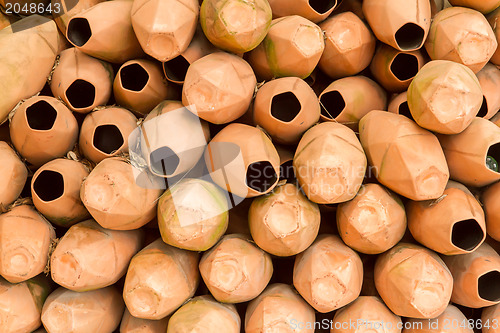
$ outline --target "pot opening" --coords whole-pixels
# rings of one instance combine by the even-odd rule
[[[478,282],[478,293],[481,298],[488,301],[495,302],[500,301],[500,285],[498,282],[500,279],[500,271],[491,271],[479,277]]]
[[[149,80],[149,75],[147,71],[140,65],[136,63],[134,63],[121,68],[120,73],[121,83],[124,88],[128,90],[139,92],[145,87]]]
[[[180,160],[177,154],[173,150],[168,147],[164,146],[157,149],[150,153],[150,167],[153,172],[159,175],[168,176],[173,174],[176,170],[179,164]]]
[[[487,115],[488,111],[488,107],[486,99],[484,95],[483,96],[483,101],[479,111],[478,112],[476,116],[481,118]]]
[[[96,89],[93,84],[84,80],[77,79],[68,88],[65,93],[69,103],[70,103],[73,108],[86,108],[90,107],[94,104],[95,100]]]
[[[280,175],[279,180],[283,180],[284,179],[288,181],[286,182],[293,182],[296,178],[295,171],[293,165],[293,160],[290,160],[285,162],[280,165]]]
[[[53,126],[57,117],[57,111],[46,101],[41,100],[29,106],[26,110],[26,115],[29,127],[34,130],[50,130]]]
[[[183,82],[185,78],[188,68],[191,64],[181,55],[180,55],[164,63],[163,64],[164,73],[168,79],[174,81],[179,82]]]
[[[500,172],[499,167],[498,161],[500,161],[500,142],[490,146],[487,153],[486,164],[487,167],[491,170],[495,172]]]
[[[400,115],[402,115],[412,120],[414,120],[412,115],[409,109],[409,107],[407,101],[404,102],[399,105],[399,106],[398,110]]]
[[[48,170],[42,170],[35,180],[33,184],[33,190],[38,196],[41,200],[47,202],[55,200],[59,198],[63,195],[64,191],[64,181],[63,177],[59,172]]]
[[[300,101],[297,98],[292,92],[286,92],[275,95],[272,99],[271,104],[271,115],[275,118],[281,121],[286,122],[291,122],[300,112],[302,108]]]
[[[395,34],[395,39],[397,43],[401,50],[411,50],[420,48],[424,40],[425,31],[419,25],[412,23],[407,23],[397,30]]]
[[[310,7],[320,14],[324,14],[326,13],[337,5],[337,0],[309,0],[309,3]]]
[[[346,105],[343,97],[340,92],[335,90],[336,91],[331,91],[321,95],[320,100],[321,110],[321,114],[325,117],[331,119],[335,119],[344,110]]]
[[[457,222],[453,225],[451,237],[452,243],[457,247],[463,250],[467,251],[471,251],[479,245],[483,239],[484,233],[478,222],[474,219],[470,219]]]
[[[256,191],[263,193],[267,191],[274,186],[278,179],[277,175],[272,164],[268,161],[260,161],[252,163],[248,166],[246,174],[246,185],[250,188]]]
[[[124,143],[124,140],[121,132],[116,125],[101,125],[96,127],[93,138],[93,143],[94,147],[108,155],[113,153],[117,151],[121,148]]]
[[[67,31],[67,36],[70,42],[79,47],[81,47],[86,44],[92,36],[92,32],[88,20],[84,18],[72,18],[68,24]]]
[[[401,81],[411,80],[417,73],[419,69],[418,66],[418,61],[417,57],[411,54],[399,53],[393,60],[390,69],[397,79]]]

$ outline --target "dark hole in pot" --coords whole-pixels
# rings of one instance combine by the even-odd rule
[[[320,98],[321,112],[322,115],[330,119],[335,119],[344,109],[346,105],[343,97],[339,92],[335,90],[322,94]]]
[[[33,189],[40,199],[46,202],[55,200],[62,196],[64,192],[64,181],[63,177],[59,172],[48,170],[42,170],[35,180],[33,185]]]
[[[479,277],[478,282],[478,293],[481,298],[488,301],[495,302],[500,300],[500,271],[491,271]]]
[[[479,111],[478,112],[476,116],[479,117],[485,117],[488,112],[488,107],[487,102],[485,97],[483,95],[483,101]]]
[[[493,171],[498,172],[500,171],[498,168],[498,164],[500,160],[500,143],[497,143],[490,146],[487,153],[487,160],[488,158],[493,159],[493,163],[488,164],[486,165]],[[489,166],[488,165],[492,165],[491,166],[495,165],[496,167],[493,168]]]
[[[275,95],[272,99],[271,104],[271,115],[275,118],[281,121],[285,122],[289,122],[293,120],[298,114],[301,110],[301,106],[300,102],[295,95],[291,92],[286,92]]]
[[[66,96],[69,102],[73,108],[86,108],[91,106],[94,104],[95,98],[96,90],[93,84],[84,80],[78,79],[72,83],[66,91]]]
[[[173,174],[177,168],[179,164],[180,160],[177,154],[173,150],[168,147],[163,146],[157,149],[150,153],[150,164],[151,170],[155,173],[159,175],[168,176]]]
[[[477,221],[473,219],[469,219],[467,220],[459,221],[453,225],[452,232],[452,243],[459,248],[467,251],[471,251],[480,244],[484,236],[484,233]]]
[[[121,132],[117,126],[107,124],[109,125],[101,125],[97,127],[94,132],[93,141],[94,147],[106,154],[111,154],[119,150],[124,143],[124,140]]]
[[[250,188],[261,193],[265,192],[274,186],[278,179],[277,175],[272,165],[269,161],[261,161],[252,163],[248,166],[246,174],[246,185]]]
[[[404,116],[412,120],[414,120],[409,108],[407,101],[404,102],[399,105],[398,111],[399,109],[399,114]]]
[[[417,73],[419,69],[418,66],[418,60],[416,56],[410,54],[400,53],[394,58],[390,68],[391,72],[395,75],[397,79],[401,81],[405,81],[410,79],[414,77]]]
[[[49,130],[52,128],[57,117],[57,111],[46,101],[41,100],[29,106],[26,110],[26,115],[29,127],[34,130]]]
[[[423,29],[419,25],[412,23],[407,23],[397,30],[395,37],[396,42],[401,50],[407,50],[418,49],[422,45],[425,33]]]
[[[292,182],[296,179],[295,172],[293,165],[293,160],[290,160],[285,162],[280,165],[280,175],[279,179],[282,180],[284,179],[288,182]]]
[[[337,5],[337,0],[309,0],[309,4],[314,10],[320,14],[324,14]]]
[[[79,47],[85,45],[92,36],[92,32],[88,21],[84,18],[72,18],[68,24],[67,31],[67,36],[70,42]]]
[[[185,78],[188,68],[191,64],[181,55],[176,57],[164,63],[163,62],[163,67],[165,75],[168,79],[177,82],[183,82]]]
[[[147,71],[140,65],[136,63],[120,68],[120,72],[121,84],[125,89],[133,91],[141,91],[146,85],[149,80],[149,75]]]

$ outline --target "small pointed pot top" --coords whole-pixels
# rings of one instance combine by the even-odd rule
[[[407,98],[407,91],[404,92],[397,95],[395,95],[389,103],[388,107],[388,111],[394,113],[402,115],[414,121],[414,120],[409,108]]]

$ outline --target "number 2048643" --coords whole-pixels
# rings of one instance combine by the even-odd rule
[[[43,15],[58,14],[62,12],[61,3],[53,3],[55,4],[50,3],[46,4],[42,3],[26,3],[10,2],[5,2],[5,14],[28,15],[36,14]]]

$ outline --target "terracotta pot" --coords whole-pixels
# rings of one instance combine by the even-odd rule
[[[120,333],[166,333],[169,317],[159,320],[150,320],[133,317],[126,308],[121,321],[120,328]]]
[[[432,60],[450,60],[464,65],[468,67],[475,73],[479,72],[490,59],[494,53],[498,45],[494,33],[485,17],[477,11],[471,9],[460,7],[450,7],[439,12],[433,19],[428,38],[425,45],[428,54]]]
[[[223,52],[216,52],[208,55],[194,62],[188,69],[183,86],[182,97],[183,104],[200,117],[205,120],[215,124],[221,124],[230,122],[238,118],[244,114],[248,108],[253,97],[256,84],[256,79],[252,69],[248,63],[237,56]],[[221,77],[221,73],[225,73]]]
[[[419,49],[423,45],[429,31],[431,18],[431,9],[430,2],[426,0],[364,0],[362,9],[365,17],[378,40],[395,48],[401,51],[413,51]]]
[[[414,121],[414,120],[409,108],[407,98],[407,93],[405,90],[405,92],[395,95],[389,103],[388,107],[388,111],[394,113],[402,115]]]
[[[497,207],[500,207],[500,182],[497,182],[483,192],[482,198],[483,206],[486,217],[486,222],[487,232],[489,236],[496,240],[500,242],[500,212]]]
[[[53,19],[57,24],[60,31],[65,35],[66,33],[68,22],[72,17],[84,11],[105,0],[80,0],[76,1],[70,0],[51,0],[51,7],[53,10]]]
[[[143,249],[132,258],[127,273],[124,286],[123,295],[127,308],[134,317],[153,320],[159,320],[169,315],[194,295],[199,282],[198,266],[198,253],[178,249],[165,244],[162,240],[158,239]]]
[[[299,15],[313,22],[317,23],[325,20],[342,1],[337,0],[325,1],[303,0],[294,1],[292,2],[284,0],[268,0],[274,17],[280,17],[294,15]]]
[[[239,234],[233,234],[225,236],[211,249],[203,254],[199,264],[200,273],[206,285],[216,300],[225,303],[238,303],[250,301],[258,296],[265,288],[269,282],[273,273],[273,267],[270,255],[265,252],[254,244],[247,236]]]
[[[258,333],[265,332],[266,330],[278,332],[288,332],[315,333],[313,328],[296,329],[301,325],[306,326],[306,322],[312,325],[315,321],[315,315],[314,311],[289,285],[277,283],[267,287],[265,291],[250,303],[247,306],[245,317],[245,333]]]
[[[320,27],[308,20],[300,16],[294,15],[273,20],[268,33],[261,44],[249,53],[248,59],[258,77],[264,80],[269,80],[276,77],[295,76],[303,79],[307,77],[311,74],[318,63],[325,47],[325,42],[323,33]]]
[[[399,243],[389,251],[379,256],[375,265],[375,282],[377,290],[387,306],[398,316],[424,319],[437,317],[444,312],[450,300],[453,286],[453,277],[443,261],[433,252],[423,247],[408,243]]]
[[[359,124],[360,140],[369,162],[374,168],[374,175],[380,183],[399,194],[415,201],[436,199],[442,195],[449,177],[448,168],[445,157],[437,139],[433,134],[417,126],[414,122],[403,116],[383,111],[372,111],[362,118]]]
[[[500,30],[498,26],[497,22],[500,17],[500,8],[497,8],[497,9],[490,13],[487,17],[487,19],[489,23],[493,30],[496,41],[497,39],[497,44],[499,43],[500,37]],[[493,64],[498,65],[500,65],[500,47],[497,46],[497,47],[490,60]]]
[[[209,182],[201,179],[183,179],[167,190],[161,197],[158,203],[158,223],[162,238],[165,243],[183,249],[194,251],[206,251],[218,242],[228,228],[228,205],[225,194],[220,188]]]
[[[500,276],[500,256],[488,243],[484,243],[472,253],[453,256],[443,256],[443,259],[451,272],[454,280],[451,302],[471,308],[479,308],[500,303],[500,289],[498,283]]]
[[[212,180],[218,185],[233,194],[243,198],[253,197],[268,193],[275,187],[278,182],[280,175],[280,161],[279,156],[271,141],[264,132],[254,127],[242,124],[232,123],[221,130],[210,142],[205,152],[205,161]]]
[[[194,297],[190,300],[174,313],[170,319],[166,333],[185,332],[194,332],[196,331],[208,333],[240,333],[241,320],[235,306],[231,304],[224,304],[218,302],[208,295]]]
[[[318,234],[321,218],[318,206],[307,199],[294,184],[286,184],[276,188],[269,195],[256,198],[253,201],[248,212],[248,221],[253,239],[258,246],[269,253],[278,256],[293,256],[307,249],[313,242]]]
[[[364,115],[373,110],[385,110],[387,106],[387,99],[385,91],[374,81],[364,76],[354,76],[342,78],[333,82],[324,90],[319,94],[319,98],[321,106],[321,119],[324,121],[332,121],[341,123],[352,129],[357,131],[359,121]]]
[[[32,207],[28,205],[21,205],[13,208],[9,211],[0,215],[0,275],[13,284],[25,281],[41,273],[46,267],[49,254],[49,249],[55,239],[55,232],[53,227]]]
[[[376,332],[397,333],[401,333],[402,322],[400,317],[392,313],[382,301],[380,298],[372,296],[360,296],[353,302],[337,311],[333,319],[333,326],[330,330],[331,333],[354,333],[364,329]],[[353,326],[348,325],[347,329],[345,323],[357,323]]]
[[[438,136],[446,158],[449,167],[451,178],[466,185],[479,187],[489,185],[496,181],[500,180],[500,174],[497,161],[500,161],[500,128],[488,120],[481,118],[474,118],[469,127],[459,134],[448,136],[442,135]]]
[[[51,161],[45,164],[36,171],[31,182],[31,195],[35,206],[48,220],[57,225],[67,228],[74,224],[90,217],[90,215],[80,199],[80,188],[84,179],[89,175],[89,169],[85,164],[73,160],[60,158]]]
[[[168,85],[164,78],[160,65],[152,61],[144,59],[138,59],[129,61],[123,64],[118,71],[113,84],[113,90],[114,96],[118,104],[142,116],[146,115],[156,106],[162,101],[167,99],[172,93],[172,89]]]
[[[497,93],[497,88],[500,84],[500,70],[494,64],[489,63],[484,66],[482,70],[477,73],[477,77],[481,86],[481,89],[483,93],[483,102],[477,116],[482,118],[488,119],[492,118],[500,109],[500,97]]]
[[[200,10],[200,24],[206,36],[212,44],[221,49],[235,53],[242,53],[247,52],[253,49],[262,42],[268,31],[271,24],[272,16],[271,8],[267,0],[254,0],[242,2],[235,0],[206,0],[202,2]]]
[[[364,177],[367,165],[367,160],[360,143],[353,131],[347,127],[338,123],[328,122],[314,126],[305,133],[299,143],[295,153],[293,165],[301,188],[309,199],[315,203],[330,204],[348,201],[354,198],[360,187]]]
[[[496,305],[492,306],[484,308],[483,307],[481,318],[482,323],[485,323],[482,327],[482,332],[485,333],[498,333],[499,329],[498,322],[500,322],[500,305]]]
[[[120,107],[107,107],[90,113],[86,116],[82,124],[79,137],[79,147],[84,156],[96,164],[106,158],[115,156],[128,151],[128,141],[129,137],[137,127],[137,118],[129,111]]]
[[[409,318],[407,326],[403,329],[403,333],[439,333],[443,332],[458,333],[474,333],[473,329],[469,327],[472,323],[468,321],[468,318],[456,307],[450,304],[441,315],[433,319],[419,319]]]
[[[36,15],[32,15],[21,20],[0,31],[0,73],[2,73],[2,87],[0,95],[0,123],[6,120],[9,113],[16,106],[20,100],[33,96],[43,88],[59,51],[59,47],[63,42],[56,25],[52,20]]]
[[[72,150],[76,142],[78,135],[78,125],[74,116],[68,108],[55,98],[47,96],[35,96],[24,101],[16,111],[10,122],[10,134],[12,142],[17,151],[30,163],[36,166],[40,166],[49,161],[55,158],[64,156],[68,151]]]
[[[464,186],[458,183],[450,181],[445,190],[442,197],[432,201],[419,201],[421,202],[410,201],[407,206],[408,222],[409,229],[416,240],[428,248],[440,253],[447,255],[455,255],[473,252],[482,244],[486,237],[486,227],[483,210],[480,204],[468,189]]]
[[[362,71],[367,68],[374,54],[376,40],[371,31],[360,18],[351,12],[345,12],[331,17],[320,24],[319,26],[324,32],[326,38],[324,51],[319,62],[319,68],[330,77],[335,79],[354,75]]]
[[[341,238],[348,246],[357,251],[368,254],[378,254],[387,251],[399,242],[405,233],[406,227],[406,216],[404,207],[399,197],[378,184],[367,184],[362,186],[354,199],[344,203],[339,204],[337,211],[337,225]]]
[[[343,243],[338,236],[324,234],[319,236],[313,244],[305,251],[296,256],[293,274],[293,284],[302,297],[317,311],[323,313],[329,312],[339,308],[351,302],[357,298],[361,290],[363,278],[363,268],[361,260],[357,254]]]
[[[66,36],[70,43],[81,51],[96,58],[104,60],[113,63],[123,63],[129,60],[142,57],[144,53],[137,39],[132,26],[131,13],[133,1],[127,0],[118,0],[116,1],[106,1],[97,4],[75,15],[68,21],[67,26]]]
[[[114,287],[110,286],[105,288],[86,292],[77,292],[65,289],[61,287],[57,289],[49,295],[43,306],[41,319],[44,326],[50,333],[65,333],[69,332],[76,333],[92,332],[99,333],[104,333],[113,332],[118,326],[124,310],[124,304],[120,295]]]
[[[2,175],[2,183],[0,186],[0,211],[4,208],[13,203],[20,195],[25,185],[27,179],[28,171],[25,165],[15,151],[6,142],[0,141],[0,159],[2,162],[0,165],[0,175]]]
[[[319,121],[320,113],[320,107],[317,96],[307,83],[299,78],[293,77],[286,77],[273,80],[266,83],[258,89],[253,105],[253,115],[255,124],[265,129],[276,142],[284,144],[296,144],[304,132]]]
[[[459,6],[471,8],[481,12],[481,13],[486,14],[493,11],[494,10],[500,6],[500,2],[497,0],[488,0],[484,1],[472,0],[447,0],[454,6]]]
[[[82,201],[94,219],[104,228],[116,230],[133,230],[141,227],[150,221],[156,214],[156,206],[157,200],[162,192],[160,184],[157,184],[158,180],[153,177],[139,180],[135,176],[141,172],[127,160],[119,157],[112,157],[104,160],[96,166],[82,184],[80,195]]]

